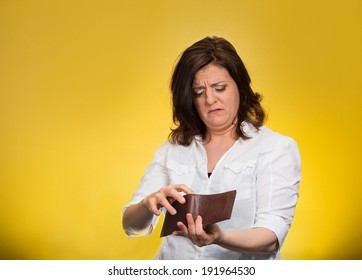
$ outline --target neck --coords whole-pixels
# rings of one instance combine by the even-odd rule
[[[208,129],[205,139],[205,143],[215,142],[219,142],[227,140],[235,140],[238,138],[236,132],[235,125],[233,125],[228,128],[229,129],[220,130],[216,130]]]
[[[231,129],[220,131],[214,131],[209,129],[207,133],[206,138],[203,143],[207,156],[207,162],[208,173],[213,171],[217,163],[226,152],[234,145],[238,138],[235,130],[233,125],[233,129]]]

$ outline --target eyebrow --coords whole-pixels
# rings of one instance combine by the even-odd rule
[[[213,83],[209,86],[214,87],[220,85],[222,83],[226,83],[226,81],[221,81]],[[194,88],[192,89],[197,89],[204,88],[204,86],[200,85],[196,85],[192,87]]]

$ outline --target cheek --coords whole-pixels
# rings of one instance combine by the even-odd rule
[[[240,101],[238,95],[237,97],[234,93],[229,95],[227,100],[224,100],[225,104],[229,109],[230,113],[232,113],[234,115],[235,112],[236,114],[239,108]]]
[[[238,97],[234,102],[234,107],[236,114],[238,112],[240,103],[240,101]]]
[[[234,110],[237,112],[239,108],[240,102],[240,98],[238,93],[237,92],[234,96],[234,97],[232,101],[233,107],[234,105]]]

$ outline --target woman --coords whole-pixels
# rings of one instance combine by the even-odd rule
[[[181,56],[173,74],[171,84],[173,107],[173,119],[177,127],[170,133],[170,139],[159,148],[155,155],[130,203],[124,208],[123,226],[127,234],[131,236],[150,233],[163,209],[174,215],[176,211],[170,204],[175,200],[184,203],[183,193],[213,194],[235,189],[237,192],[231,219],[205,227],[200,216],[194,220],[190,213],[186,215],[187,224],[178,223],[180,230],[165,238],[157,255],[158,259],[278,259],[280,250],[292,221],[297,200],[300,177],[300,160],[297,144],[290,138],[279,134],[263,126],[265,115],[260,103],[261,97],[250,88],[251,81],[245,66],[232,45],[223,38],[207,37],[190,46]]]

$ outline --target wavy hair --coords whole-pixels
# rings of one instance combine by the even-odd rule
[[[196,73],[202,68],[211,63],[214,63],[225,68],[237,85],[240,96],[240,103],[237,116],[236,135],[245,140],[249,138],[242,129],[242,122],[246,121],[253,125],[257,130],[264,123],[266,116],[261,104],[261,95],[253,91],[251,87],[251,80],[244,64],[232,44],[223,38],[217,37],[206,37],[192,45],[183,52],[177,63],[172,76],[171,82],[171,86],[173,113],[173,121],[176,127],[172,129],[169,137],[171,142],[185,146],[190,145],[195,136],[199,135],[205,140],[207,129],[197,112],[194,103],[194,94],[192,86]]]

